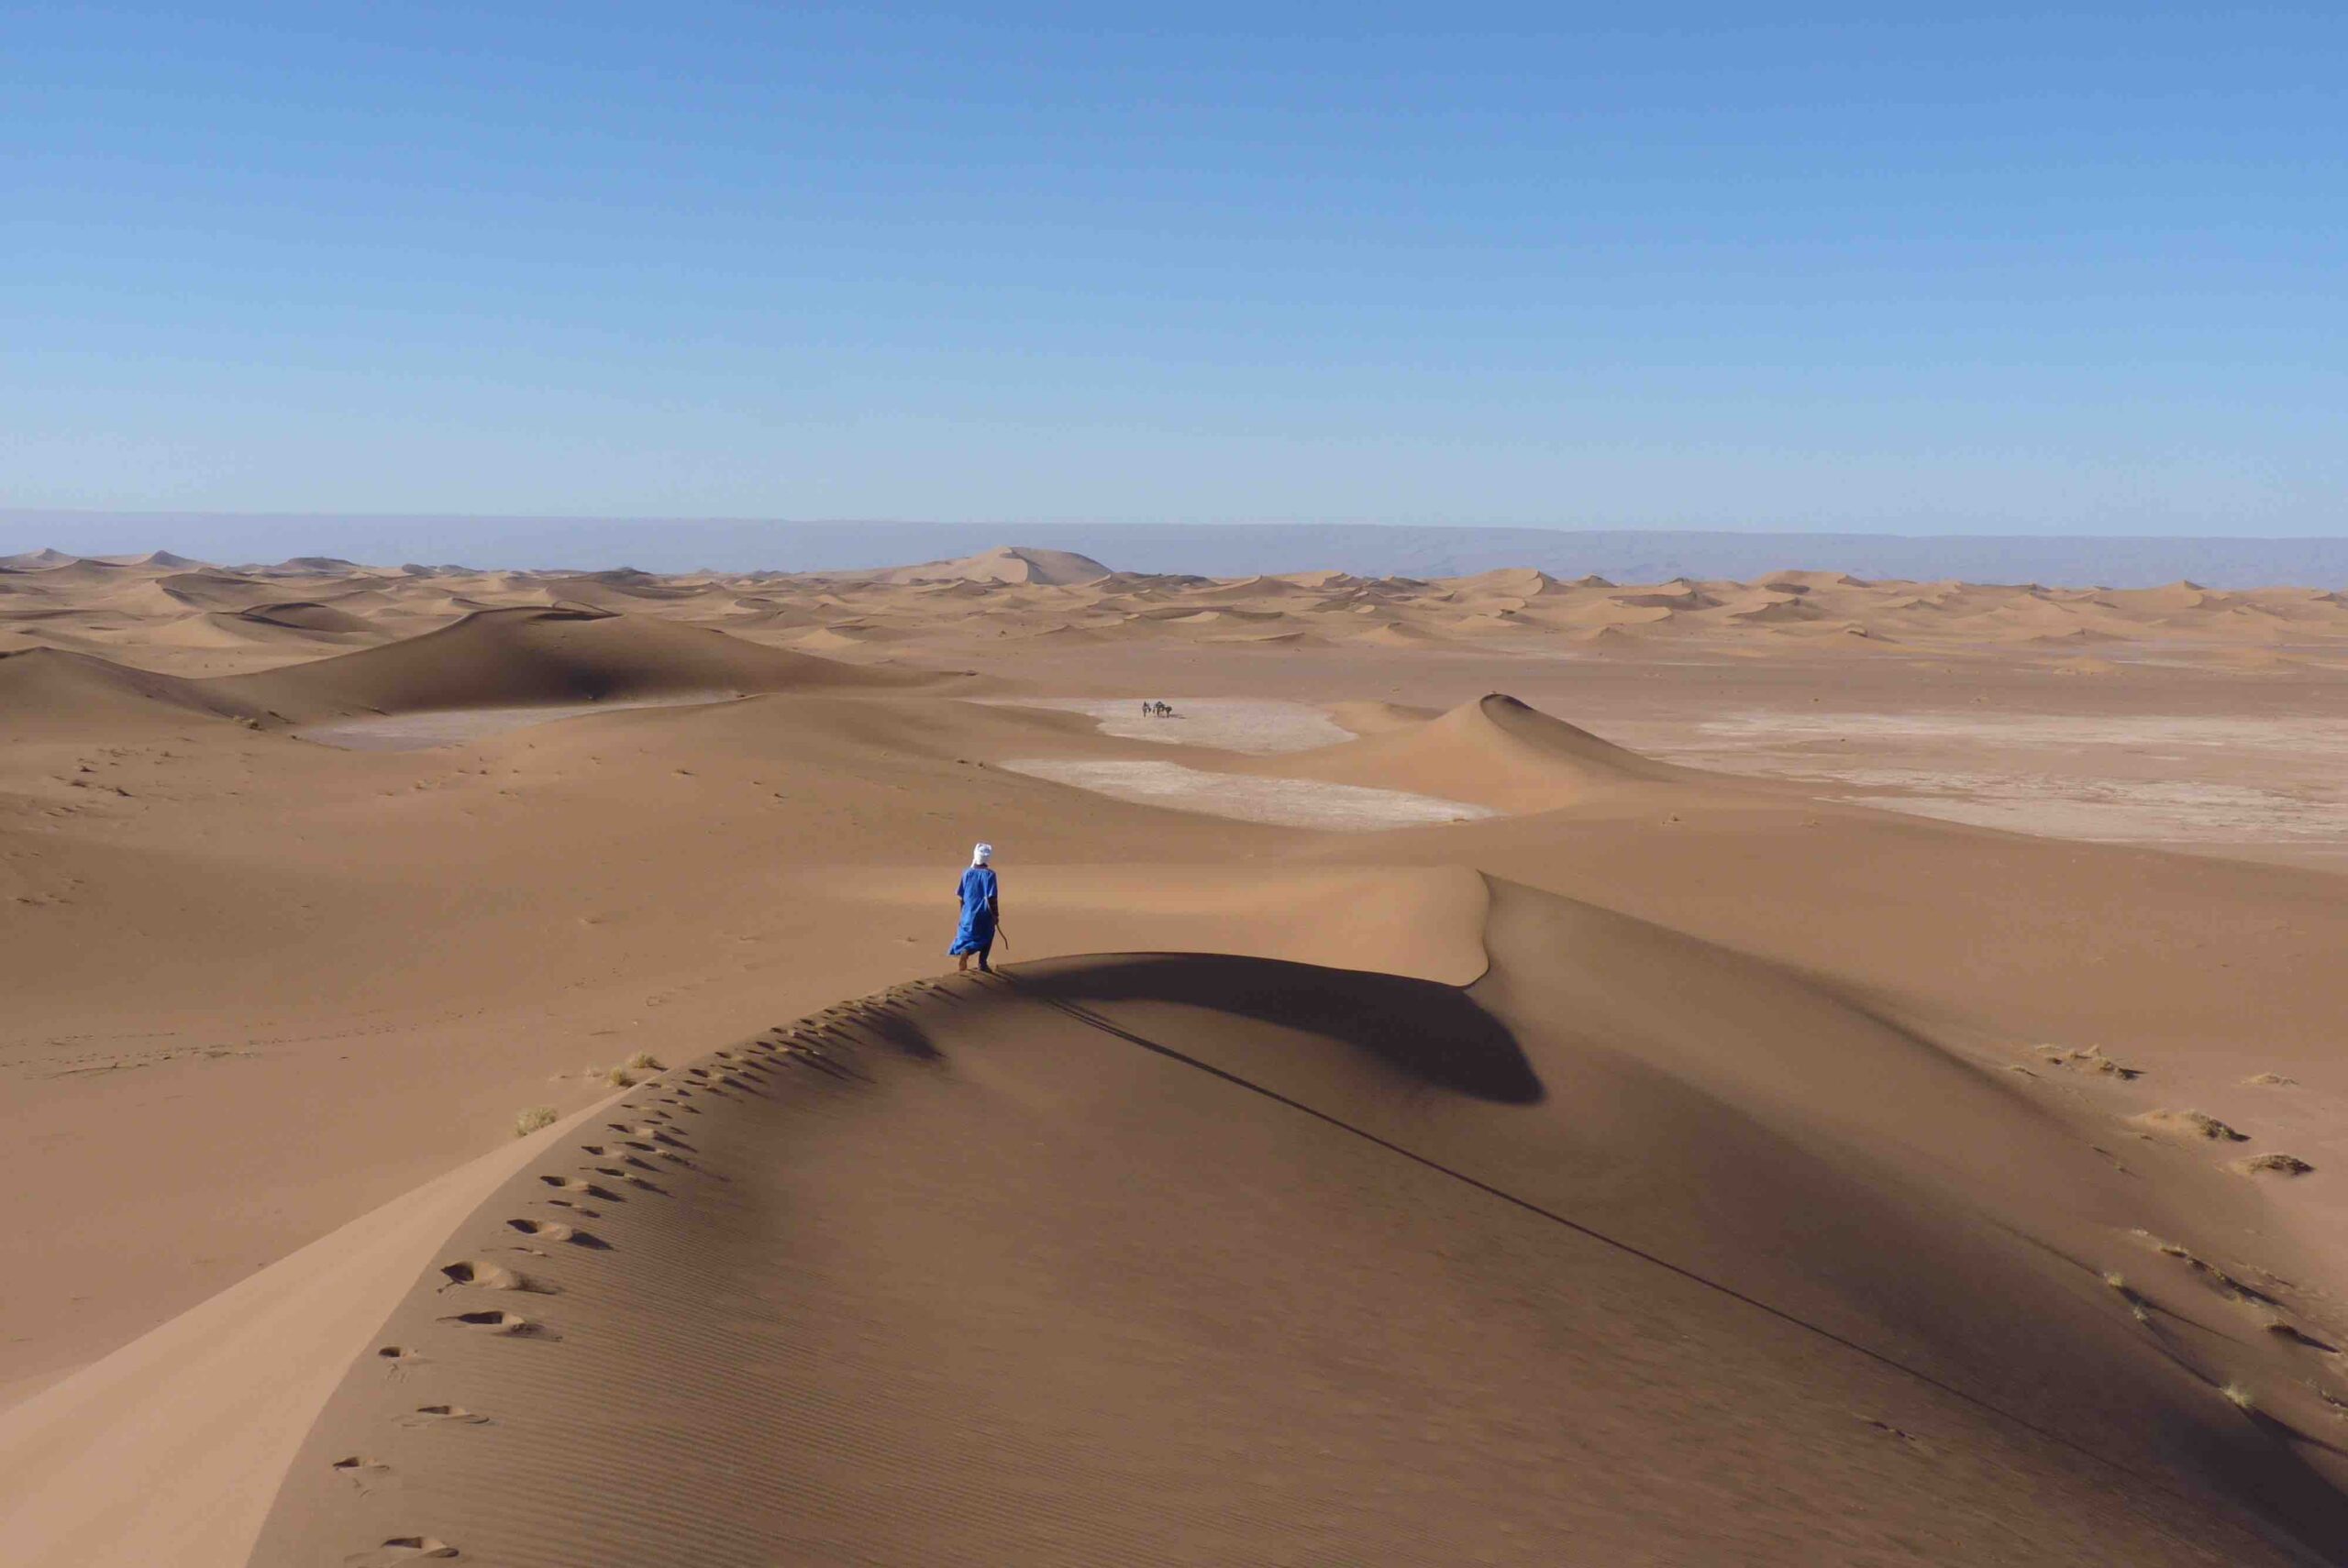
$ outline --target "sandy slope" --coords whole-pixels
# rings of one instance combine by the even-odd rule
[[[1466,993],[1434,983],[1212,955],[1095,957],[1018,967],[1006,981],[916,985],[777,1031],[641,1090],[517,1176],[455,1231],[344,1380],[290,1471],[254,1562],[385,1561],[443,1544],[482,1561],[925,1562],[1555,1561],[1562,1540],[1605,1561],[2281,1562],[2348,1550],[2331,1453],[2294,1436],[2326,1431],[2322,1357],[2135,1232],[2181,1244],[2240,1221],[2241,1196],[2207,1171],[2127,1176],[2003,1083],[1786,972],[1527,889],[1501,888],[1490,922],[1494,968]],[[2228,1383],[2259,1390],[2257,1418],[2219,1394]],[[454,1404],[481,1419],[459,1428],[417,1413]]]
[[[727,695],[822,687],[880,689],[922,683],[921,678],[847,666],[781,649],[761,647],[717,632],[589,610],[525,609],[479,611],[447,628],[383,646],[259,675],[221,679],[212,688],[250,705],[292,717],[311,717],[361,709],[382,712],[582,701],[683,693]]]
[[[194,715],[216,718],[256,717],[261,710],[230,693],[194,681],[117,664],[103,657],[45,647],[0,654],[0,710],[12,733],[66,728],[102,733],[116,726],[151,726]]]
[[[1666,781],[1678,773],[1496,692],[1418,724],[1383,716],[1391,726],[1356,741],[1262,765],[1266,770],[1352,784],[1404,790],[1521,812],[1538,812],[1568,805],[1608,791]]]
[[[538,1149],[518,1143],[482,1156],[319,1240],[35,1397],[0,1413],[0,1513],[5,1513],[8,1561],[21,1568],[90,1568],[98,1564],[172,1564],[173,1568],[232,1568],[246,1562],[293,1454],[350,1360],[367,1352],[385,1300],[445,1248],[445,1234]],[[591,1112],[581,1112],[541,1135],[568,1136]]]

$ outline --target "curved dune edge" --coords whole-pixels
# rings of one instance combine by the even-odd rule
[[[2316,1355],[2153,1243],[2241,1230],[2242,1186],[2182,1162],[2114,1171],[2083,1134],[1973,1066],[1796,974],[1593,907],[1496,883],[1490,972],[1473,987],[1215,955],[1105,955],[905,986],[814,1015],[667,1074],[553,1141],[453,1230],[344,1377],[288,1469],[252,1562],[392,1564],[434,1551],[525,1568],[590,1562],[1041,1563],[1262,1561],[1303,1540],[1330,1561],[1555,1562],[1562,1540],[1592,1561],[2285,1563],[2348,1551],[2348,1512],[2320,1437]]]
[[[1518,813],[1553,810],[1634,786],[1703,777],[1631,751],[1497,691],[1425,720],[1413,721],[1402,711],[1361,704],[1350,712],[1369,721],[1369,731],[1357,739],[1321,748],[1233,764],[1232,770],[1402,790]]]
[[[937,676],[848,665],[803,653],[760,646],[715,629],[591,608],[529,606],[477,610],[450,625],[399,641],[254,675],[216,678],[201,690],[289,718],[317,718],[362,710],[384,712],[567,702],[700,692],[758,692],[830,689],[903,689],[937,682]]]
[[[565,1135],[601,1109],[600,1105],[456,1169],[332,1232],[0,1415],[0,1518],[6,1519],[5,1557],[13,1568],[232,1568],[245,1562],[291,1459],[354,1356],[361,1353],[387,1308],[440,1247],[448,1231],[515,1171],[541,1154],[548,1137]]]
[[[1484,940],[1490,894],[1485,878],[1462,866],[1281,866],[1274,869],[1130,862],[1119,866],[1022,864],[1015,907],[1006,912],[1006,928],[1024,934],[1032,924],[1051,936],[1079,923],[1097,945],[1114,948],[1129,938],[1165,953],[1231,953],[1468,986],[1485,975],[1490,962]],[[858,905],[936,910],[941,900],[941,879],[933,867],[862,867],[809,880],[845,910]],[[1025,950],[1013,945],[996,955],[1009,962]]]

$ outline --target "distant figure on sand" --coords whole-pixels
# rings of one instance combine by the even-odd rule
[[[959,927],[948,955],[958,958],[958,972],[967,972],[971,955],[976,955],[980,972],[991,972],[988,958],[995,938],[1000,910],[1000,892],[997,876],[989,864],[993,851],[990,844],[980,843],[973,847],[971,864],[959,879],[958,893],[961,910]]]

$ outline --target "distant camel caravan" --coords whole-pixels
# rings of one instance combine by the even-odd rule
[[[1168,702],[1150,701],[1140,703],[1141,712],[1144,716],[1162,718],[1170,718],[1178,716],[1174,708]]]

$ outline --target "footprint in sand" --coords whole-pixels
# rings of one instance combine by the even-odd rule
[[[2266,1331],[2276,1339],[2329,1355],[2339,1355],[2339,1348],[2277,1316],[2270,1316],[2264,1325]]]
[[[515,1314],[499,1309],[485,1309],[440,1317],[437,1321],[482,1332],[505,1337],[549,1340],[559,1338],[542,1325]]]
[[[379,1547],[348,1556],[343,1560],[347,1568],[397,1568],[401,1564],[428,1560],[449,1560],[460,1556],[459,1549],[434,1537],[418,1535],[389,1537]]]
[[[1858,1417],[1865,1425],[1881,1434],[1919,1449],[1926,1446],[1915,1435],[1896,1426],[1877,1419],[1864,1417]]]
[[[460,1406],[437,1404],[419,1407],[414,1411],[395,1419],[395,1425],[410,1428],[426,1428],[448,1425],[491,1425],[489,1418],[476,1414]]]
[[[390,1474],[391,1467],[382,1462],[370,1457],[349,1456],[332,1462],[331,1468],[334,1473],[352,1482],[361,1495],[371,1491],[374,1485]]]
[[[553,1242],[565,1243],[593,1250],[610,1250],[609,1243],[588,1232],[559,1221],[548,1221],[530,1219],[509,1219],[505,1222],[508,1227],[525,1235]]]
[[[625,1181],[634,1188],[667,1197],[667,1191],[641,1176],[622,1168],[598,1165],[595,1169],[599,1174]],[[655,1167],[637,1162],[646,1170],[655,1170]]]
[[[538,1177],[544,1185],[562,1190],[575,1192],[601,1201],[622,1202],[626,1200],[620,1195],[583,1180],[549,1175]]]
[[[472,1260],[460,1260],[441,1265],[440,1271],[450,1286],[462,1286],[498,1290],[510,1290],[536,1294],[559,1294],[555,1287],[498,1264]]]

